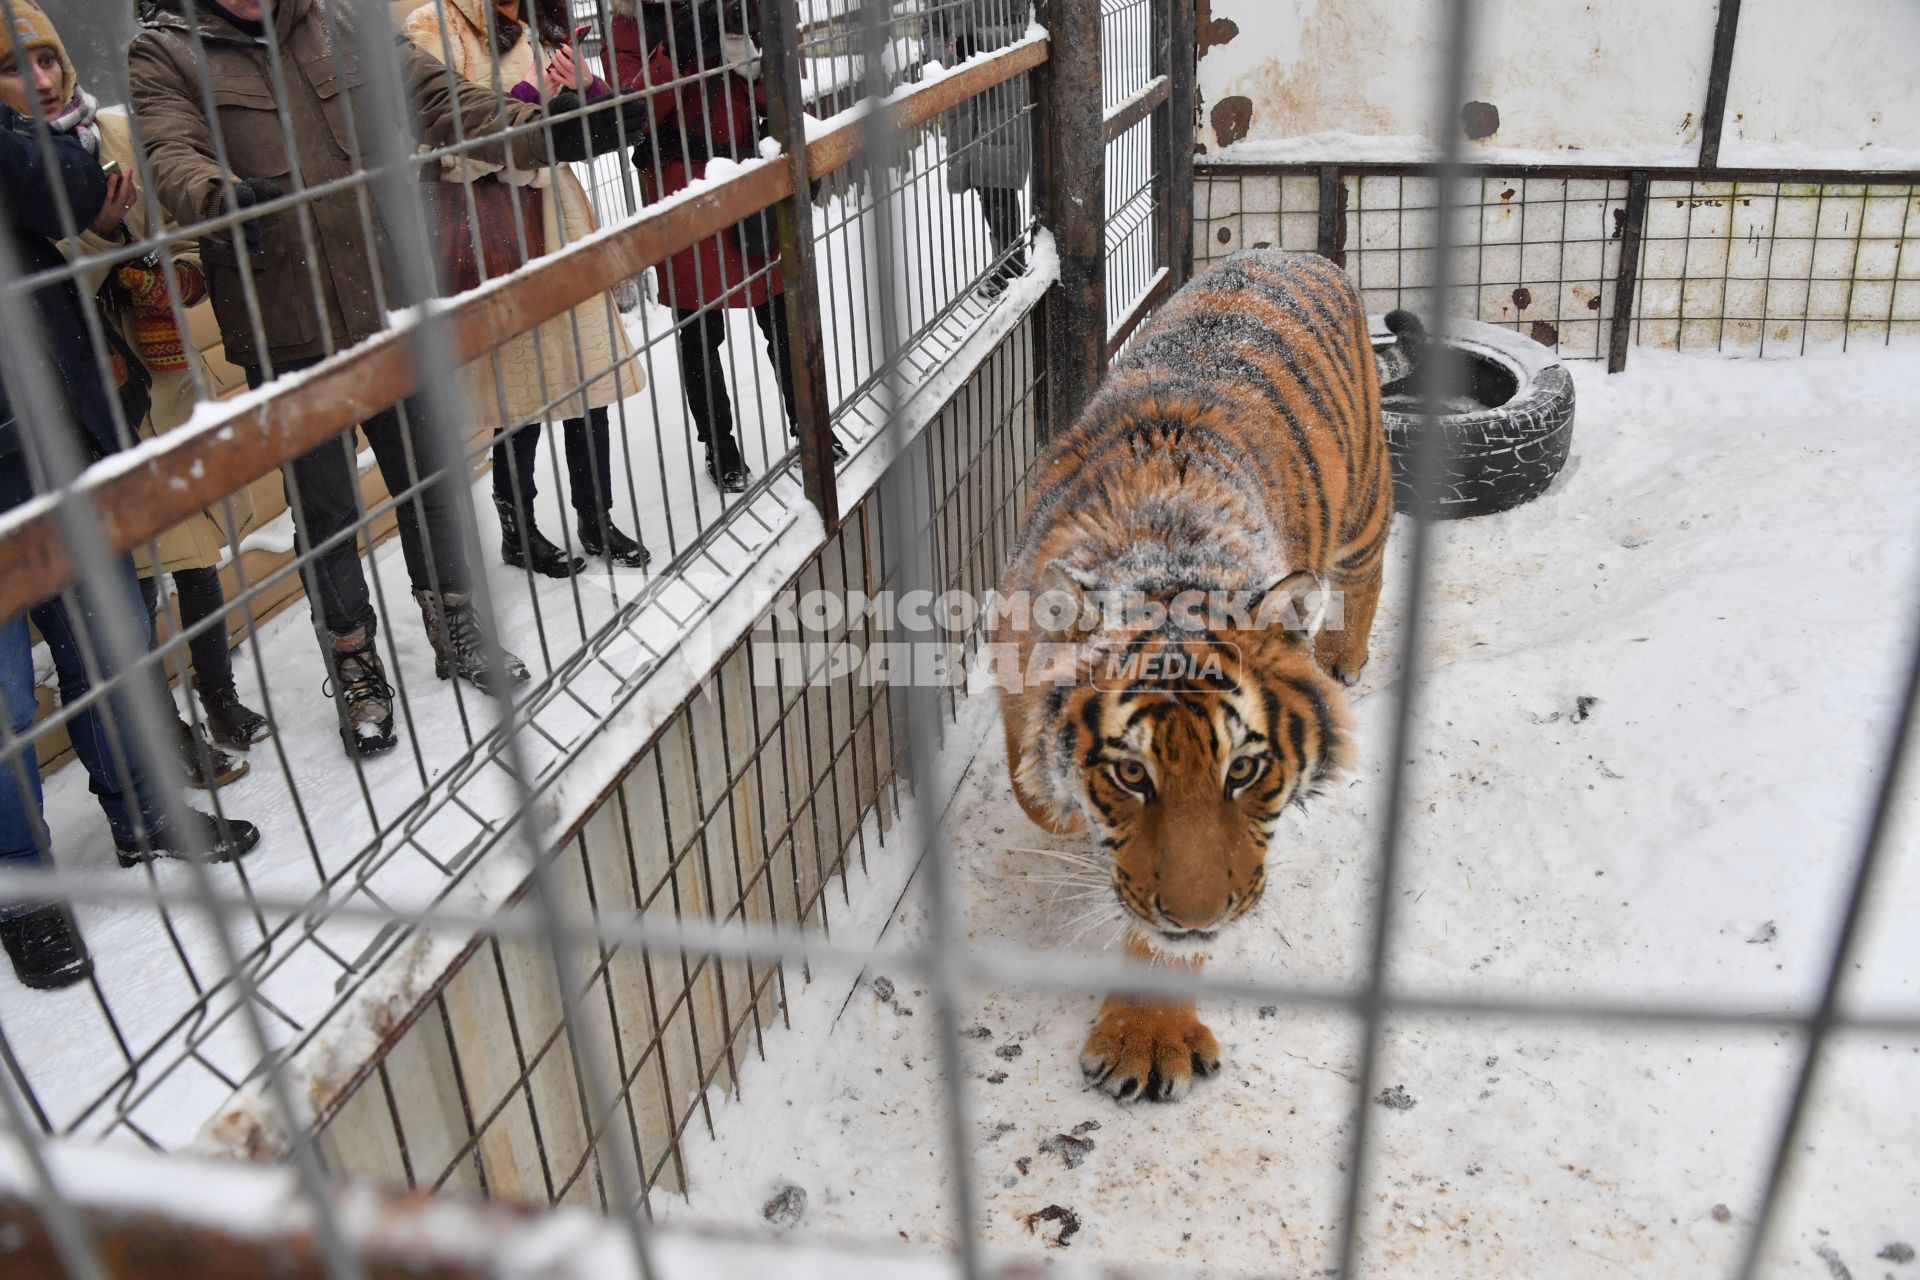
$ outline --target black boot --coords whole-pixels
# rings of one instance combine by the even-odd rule
[[[176,717],[174,744],[178,761],[188,786],[197,790],[210,791],[224,786],[246,775],[250,766],[245,759],[228,755],[208,742],[203,730],[196,729]]]
[[[531,674],[518,657],[500,647],[501,668],[490,665],[487,644],[469,592],[442,592],[438,598],[428,589],[414,591],[435,656],[437,677],[445,679],[458,675],[488,694],[499,688],[526,684]]]
[[[34,989],[57,989],[85,979],[92,974],[92,963],[86,947],[66,910],[59,905],[45,905],[0,924],[0,942],[10,957],[15,972],[21,984]]]
[[[330,634],[326,654],[331,670],[328,684],[331,696],[335,696],[342,742],[350,755],[369,756],[392,748],[397,742],[393,713],[393,688],[384,680],[384,671],[375,644],[377,625],[371,622],[348,632]]]
[[[848,451],[835,434],[830,431],[829,436],[833,461],[838,463],[846,460],[849,455]],[[794,440],[799,441],[799,433],[797,429],[792,433]]]
[[[737,443],[729,436],[722,436],[718,442],[708,442],[706,454],[706,471],[723,493],[743,493],[748,485],[749,473],[740,454]]]
[[[530,516],[523,522],[513,504],[496,500],[495,504],[501,527],[501,554],[503,562],[510,567],[526,568],[548,577],[565,579],[585,569],[585,559],[568,556],[563,550],[540,533]]]
[[[260,842],[260,833],[252,823],[230,817],[222,822],[205,813],[188,808],[179,822],[172,822],[145,837],[114,835],[118,859],[122,867],[131,867],[157,858],[198,859],[209,862],[229,862],[250,852]]]
[[[213,740],[223,745],[243,749],[271,735],[272,726],[264,715],[248,707],[238,699],[235,689],[229,684],[225,689],[199,689],[199,697],[206,714],[206,724]]]
[[[582,549],[590,555],[604,558],[617,567],[644,568],[650,563],[650,554],[643,544],[625,534],[612,523],[611,514],[607,513],[596,518],[581,514],[577,521],[577,531]]]

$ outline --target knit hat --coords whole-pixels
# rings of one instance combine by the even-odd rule
[[[75,96],[78,86],[76,72],[57,30],[44,12],[31,0],[10,0],[12,21],[4,21],[4,11],[0,9],[0,61],[12,61],[19,52],[49,47],[57,53],[61,69],[60,99],[62,103],[70,102]]]

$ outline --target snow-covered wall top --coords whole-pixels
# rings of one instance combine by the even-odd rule
[[[1704,0],[1478,0],[1466,100],[1455,115],[1470,160],[1669,165],[1695,164],[1718,5]],[[1425,159],[1433,156],[1441,0],[1199,0],[1198,33],[1204,144],[1211,159],[1252,161]],[[1914,89],[1913,50],[1920,48],[1920,6],[1909,0],[1859,0],[1810,6],[1802,0],[1747,0],[1741,12],[1722,146],[1721,163],[1846,168],[1920,167],[1920,93]]]

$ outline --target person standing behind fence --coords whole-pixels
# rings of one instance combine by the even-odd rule
[[[1026,257],[1020,241],[1028,222],[1021,206],[1031,166],[1031,142],[1027,116],[1029,93],[1024,75],[964,101],[945,114],[948,190],[955,194],[978,192],[996,258],[1004,258],[981,287],[989,298],[1001,294],[1013,278],[1026,272]],[[1029,8],[1024,0],[961,0],[932,7],[922,18],[922,58],[951,68],[972,57],[1010,46],[1026,35]]]
[[[647,200],[658,201],[705,177],[709,160],[756,158],[768,90],[759,70],[757,6],[750,15],[738,0],[613,0],[612,37],[603,53],[609,75],[623,88],[645,91],[651,110],[651,135],[633,154]],[[676,313],[679,364],[685,396],[699,439],[705,444],[707,473],[724,492],[744,492],[749,476],[737,442],[720,349],[726,335],[726,309],[750,307],[766,343],[790,427],[797,419],[781,267],[770,213],[753,217],[676,255],[657,268],[661,299]],[[835,459],[846,456],[842,445],[833,442]]]
[[[362,87],[368,80],[337,10],[328,18],[313,0],[199,0],[195,18],[184,17],[184,0],[154,0],[129,50],[131,97],[161,204],[183,226],[237,211],[246,217],[239,231],[213,231],[200,239],[211,295],[227,354],[256,389],[273,376],[302,369],[385,328],[385,308],[408,304],[381,214],[352,179],[375,131],[396,125]],[[361,422],[394,506],[407,570],[442,679],[460,676],[488,692],[524,683],[530,676],[521,660],[487,640],[476,612],[453,486],[464,482],[455,430],[432,420],[418,397]],[[348,753],[369,755],[394,746],[393,694],[375,646],[377,619],[352,537],[360,512],[353,431],[293,461],[285,470],[307,582]],[[393,52],[416,138],[436,147],[540,120],[543,112],[449,75],[443,65],[402,40]],[[615,112],[602,112],[589,123],[525,130],[466,152],[475,159],[532,169],[548,164],[549,146],[561,160],[582,159],[618,146]],[[291,208],[250,216],[245,211],[327,183],[338,188],[304,197],[312,238]],[[447,473],[420,481],[416,459],[447,459]],[[261,307],[250,308],[240,266],[244,257]],[[289,130],[298,153],[298,176],[282,141]],[[216,123],[230,174],[215,161]],[[268,49],[267,20],[280,53],[277,68]],[[210,97],[217,113],[211,121],[202,104]]]
[[[135,551],[141,591],[150,615],[158,612],[161,572],[172,575],[183,630],[216,618],[188,642],[193,679],[214,742],[244,749],[270,732],[266,718],[243,703],[237,693],[219,569],[225,547],[237,547],[256,522],[250,494],[244,487],[227,498],[232,527],[222,511],[209,508]],[[94,267],[83,276],[87,287],[98,293],[106,316],[139,359],[151,379],[149,414],[139,425],[139,435],[148,439],[179,427],[190,418],[207,375],[201,356],[180,329],[170,300],[168,277],[156,250],[139,259]],[[246,774],[247,763],[213,747],[176,712],[173,718],[178,757],[190,784],[205,790],[224,785]],[[149,237],[148,204],[135,200],[119,223],[100,232],[90,228],[61,244],[68,258],[112,252]],[[96,113],[101,158],[129,176],[139,168],[125,112],[109,108]],[[183,311],[204,299],[205,289],[197,249],[177,245],[170,253]],[[151,666],[163,696],[172,701],[163,664]],[[149,563],[149,546],[158,546],[159,565]]]
[[[577,532],[582,550],[623,567],[644,567],[651,558],[644,546],[614,526],[608,406],[645,387],[626,335],[606,297],[598,297],[521,335],[468,366],[468,402],[475,412],[498,412],[505,418],[493,449],[493,498],[501,522],[503,562],[563,578],[585,567],[540,533],[534,520],[537,450],[542,421],[555,397],[550,387],[590,379],[558,407],[575,411],[562,425]],[[403,26],[406,37],[465,79],[502,90],[518,101],[537,104],[588,81],[587,100],[605,96],[607,86],[576,68],[564,0],[509,0],[495,7],[487,0],[436,0],[412,11]],[[477,212],[480,237],[507,242],[510,261],[520,261],[517,240],[522,233],[506,200],[481,200],[490,184],[504,184],[510,193],[533,192],[537,198],[521,202],[529,251],[538,243],[550,250],[578,241],[595,229],[592,207],[579,180],[566,166],[511,171],[461,157],[444,157],[440,166],[447,197],[459,217],[439,225],[451,235],[470,235],[467,220]],[[548,59],[543,71],[537,64],[531,24]],[[476,200],[469,212],[462,186],[471,183]]]
[[[37,755],[32,742],[36,687],[29,619],[49,645],[63,704],[75,708],[65,727],[104,813],[123,867],[157,856],[197,856],[221,862],[247,853],[261,838],[252,824],[186,810],[179,824],[166,822],[163,788],[173,782],[164,764],[149,768],[132,749],[130,728],[138,700],[153,696],[152,684],[135,675],[117,681],[105,701],[80,705],[94,675],[115,681],[107,639],[114,629],[146,618],[130,555],[114,559],[111,581],[90,583],[91,591],[45,601],[22,616],[0,619],[0,690],[14,755],[0,767],[0,867],[45,866],[51,856]],[[11,0],[11,21],[0,25],[0,206],[17,265],[28,276],[63,266],[57,242],[71,227],[61,208],[102,233],[120,220],[138,197],[131,180],[102,171],[90,103],[78,97],[72,66],[49,20],[27,0]],[[0,513],[27,502],[37,492],[34,455],[53,431],[70,431],[73,445],[91,459],[118,452],[123,442],[115,418],[115,389],[105,382],[89,338],[80,293],[69,279],[43,284],[29,295],[35,331],[5,336],[13,360],[41,359],[55,377],[64,402],[50,421],[13,404],[4,367],[0,367]],[[21,983],[44,990],[88,978],[93,963],[65,907],[57,903],[0,899],[0,940]],[[147,395],[136,377],[121,399],[120,412],[139,420]],[[108,332],[114,363],[125,363],[128,355]],[[45,119],[44,146],[33,117]],[[78,102],[80,110],[48,110]]]

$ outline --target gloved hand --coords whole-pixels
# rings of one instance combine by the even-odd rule
[[[759,77],[761,68],[761,52],[750,36],[732,31],[723,31],[720,42],[722,56],[729,69],[751,81]]]
[[[277,183],[265,178],[247,178],[236,183],[232,196],[235,209],[241,211],[281,197],[284,193]],[[242,223],[240,230],[249,256],[260,256],[264,247],[264,226],[262,218],[253,218]]]
[[[114,277],[117,284],[134,306],[145,309],[167,309],[170,301],[166,274],[157,263],[143,259],[124,264],[115,271]],[[181,291],[183,305],[189,307],[197,304],[204,295],[204,280],[200,270],[189,261],[175,261],[175,272]]]
[[[594,110],[584,117],[575,117],[551,125],[548,130],[556,160],[565,163],[579,162],[617,149],[623,142],[632,144],[644,138],[649,116],[644,99],[636,96],[615,108]],[[550,118],[578,110],[582,104],[578,94],[570,91],[551,96],[545,113]]]

